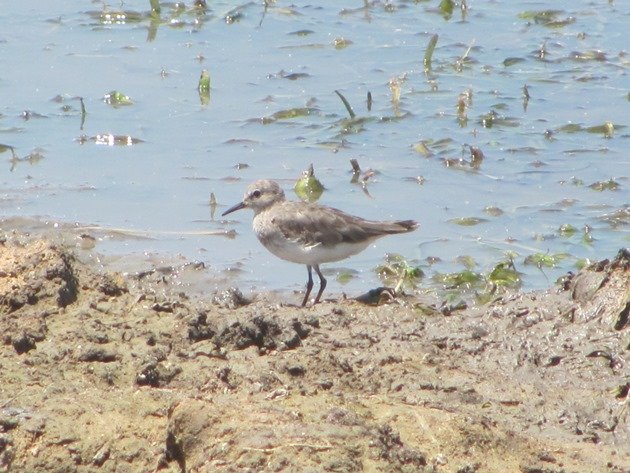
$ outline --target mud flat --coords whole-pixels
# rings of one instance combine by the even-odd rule
[[[628,392],[630,385],[630,252],[624,250],[565,279],[564,286],[542,292],[505,294],[488,305],[445,313],[411,298],[374,307],[346,299],[303,309],[287,304],[289,297],[264,294],[248,302],[235,290],[195,298],[171,284],[172,275],[148,271],[125,276],[79,261],[71,249],[44,239],[9,234],[0,247],[0,471],[25,472],[260,472],[541,472],[630,472],[630,432]]]

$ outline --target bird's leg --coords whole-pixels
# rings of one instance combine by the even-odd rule
[[[320,279],[320,287],[317,295],[315,299],[314,303],[318,303],[323,292],[327,284],[327,282],[320,270],[319,265],[314,265],[314,268],[316,272]],[[309,270],[309,274],[310,276],[310,272]]]
[[[307,265],[308,277],[308,281],[307,281],[305,297],[304,298],[301,305],[303,307],[305,306],[312,289],[313,285],[312,272],[312,267],[309,265]],[[317,266],[316,265],[316,269],[319,275],[319,270]]]

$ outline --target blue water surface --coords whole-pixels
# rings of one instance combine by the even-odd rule
[[[0,215],[4,232],[23,226],[72,229],[96,235],[98,244],[88,254],[199,260],[217,274],[239,267],[237,283],[245,289],[301,289],[307,275],[303,267],[275,259],[257,242],[251,228],[251,215],[244,211],[222,219],[219,213],[240,200],[247,183],[260,178],[279,179],[291,198],[293,183],[311,163],[326,189],[320,202],[370,219],[416,219],[422,223],[418,232],[383,239],[361,254],[327,269],[330,276],[353,271],[356,276],[343,287],[331,284],[331,293],[357,293],[381,284],[374,270],[386,253],[398,253],[420,265],[427,275],[420,288],[437,285],[430,276],[464,269],[461,256],[472,257],[475,272],[487,274],[498,261],[513,258],[526,289],[543,288],[584,260],[611,257],[629,242],[630,168],[628,118],[630,114],[627,37],[630,9],[628,2],[599,1],[515,2],[469,1],[447,13],[438,1],[349,2],[209,2],[206,10],[163,2],[160,15],[151,13],[148,0],[117,3],[39,2],[14,2],[0,9],[0,145]],[[366,183],[369,195],[351,179],[350,159],[357,159],[362,169],[375,171]],[[552,269],[525,264],[527,256],[538,253],[564,255]],[[209,103],[203,104],[196,86],[203,68],[212,76]],[[140,140],[131,146],[96,144],[95,137],[110,134]],[[132,105],[113,107],[102,98],[113,89],[131,97]],[[427,45],[432,35],[439,36],[430,71],[422,64]],[[478,147],[486,156],[480,166],[472,166],[466,145]],[[309,114],[274,120],[276,112],[308,107]],[[335,89],[346,97],[357,116],[352,122]],[[474,227],[456,224],[460,218],[484,219]],[[201,233],[237,230],[235,239]],[[391,83],[400,88],[400,102],[392,102]],[[212,192],[219,204],[213,215],[209,203]],[[374,100],[370,111],[365,104],[368,91]],[[559,231],[562,225],[574,227],[575,233]],[[87,114],[82,116],[79,97],[83,98]]]

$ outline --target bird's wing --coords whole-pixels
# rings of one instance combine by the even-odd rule
[[[300,202],[287,201],[284,205],[278,207],[271,218],[287,239],[298,242],[307,246],[330,246],[340,243],[354,243],[374,239],[389,234],[406,232],[416,227],[408,222],[383,222],[371,221],[353,216],[333,208]]]

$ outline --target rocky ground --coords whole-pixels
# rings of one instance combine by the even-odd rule
[[[628,395],[630,384],[630,253],[625,250],[566,279],[564,287],[541,292],[505,294],[486,306],[449,312],[413,299],[395,300],[374,307],[349,300],[323,303],[303,309],[285,303],[293,297],[261,294],[254,302],[244,300],[236,290],[200,297],[180,292],[172,283],[173,274],[149,271],[126,277],[80,262],[68,248],[50,241],[9,234],[0,246],[0,471],[23,472],[321,472],[630,472],[630,423]]]

